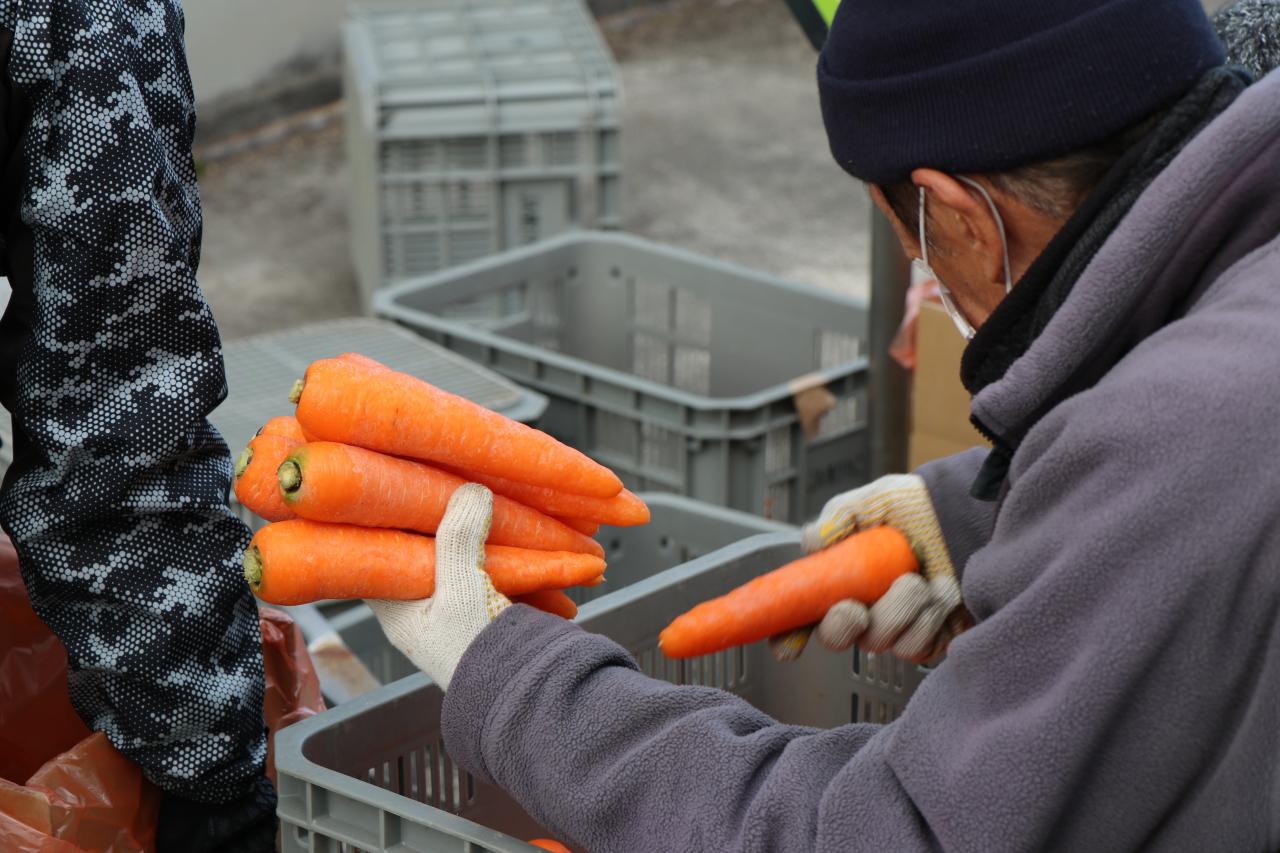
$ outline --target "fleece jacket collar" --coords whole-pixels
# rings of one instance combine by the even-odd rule
[[[1272,74],[1250,87],[1221,115],[1193,139],[1147,188],[1091,261],[1042,332],[1000,378],[978,391],[972,402],[972,414],[1001,443],[1014,448],[1041,417],[1058,403],[1092,386],[1144,338],[1185,313],[1225,270],[1280,232],[1280,197],[1273,188],[1280,185],[1280,74]]]
[[[1253,80],[1237,69],[1217,68],[1208,74],[1169,109],[1142,140],[1132,146],[1113,166],[1019,280],[1011,293],[982,325],[962,358],[961,379],[972,396],[1002,377],[1012,363],[1026,352],[1031,343],[1042,333],[1095,256],[1146,189],[1196,136],[1227,109]]]

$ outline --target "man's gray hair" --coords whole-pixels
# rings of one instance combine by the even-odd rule
[[[999,193],[1014,197],[1029,207],[1057,220],[1065,221],[1108,171],[1130,148],[1150,132],[1167,112],[1162,110],[1101,142],[1058,158],[1005,171],[970,177],[984,179]],[[911,234],[916,234],[919,222],[918,188],[908,179],[900,182],[880,186],[891,209]],[[931,251],[943,251],[933,242],[927,220],[926,237]]]

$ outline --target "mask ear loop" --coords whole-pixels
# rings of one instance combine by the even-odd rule
[[[925,267],[929,267],[927,248],[925,222],[925,190],[924,186],[919,186],[919,213],[918,217],[919,225],[919,240],[921,248],[922,258],[922,262]]]
[[[1007,242],[1002,220],[992,199],[984,187],[972,180],[962,176],[956,175],[957,179],[978,190],[986,201],[996,221],[1002,243],[1004,263],[1004,270],[1006,281],[1006,293],[1010,292],[1012,288]],[[923,207],[923,188],[921,188],[922,205]]]

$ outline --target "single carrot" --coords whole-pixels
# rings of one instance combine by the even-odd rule
[[[281,498],[276,473],[279,466],[292,451],[301,446],[301,442],[289,436],[280,434],[261,434],[252,439],[237,461],[234,470],[234,490],[237,498],[243,505],[262,518],[274,522],[298,518],[297,514],[286,505]]]
[[[255,435],[284,435],[303,443],[309,441],[296,418],[289,416],[281,416],[270,419]]]
[[[533,839],[527,843],[555,853],[570,853],[567,847],[557,841],[549,839]]]
[[[899,576],[918,570],[919,563],[906,537],[899,530],[883,525],[853,535],[836,544],[752,580],[724,596],[700,604],[678,618],[659,634],[660,649],[668,658],[684,658],[707,654],[765,639],[770,636],[818,622],[834,603],[853,598],[869,606],[879,599]]]
[[[559,590],[544,590],[511,597],[513,601],[527,604],[545,612],[570,620],[574,619],[578,613],[576,604],[563,592]]]
[[[551,516],[561,523],[588,537],[593,536],[598,532],[600,526],[598,523],[578,518],[559,516]]]
[[[636,495],[625,489],[616,496],[604,499],[572,494],[555,489],[530,485],[448,464],[434,463],[436,467],[487,487],[496,495],[501,495],[555,517],[563,519],[567,517],[612,526],[633,526],[647,523],[651,517],[648,508]]]
[[[453,492],[468,481],[424,464],[334,442],[315,442],[300,446],[278,467],[279,488],[285,504],[297,515],[312,520],[411,530],[421,533],[435,534]],[[605,557],[602,545],[564,524],[505,497],[495,496],[488,543],[548,551],[571,551]]]
[[[321,440],[338,441],[397,456],[446,463],[518,481],[601,498],[613,497],[623,489],[620,479],[607,468],[553,438],[411,376],[368,363],[367,359],[339,358],[314,362],[290,397],[297,404],[296,417],[307,430]]]
[[[256,533],[244,555],[245,576],[256,595],[267,603],[281,605],[303,604],[327,598],[344,599],[364,598],[414,600],[434,595],[435,539],[402,531],[297,519],[266,525]],[[603,574],[605,561],[589,554],[529,550],[496,545],[485,545],[485,567],[498,591],[510,596],[579,585]]]

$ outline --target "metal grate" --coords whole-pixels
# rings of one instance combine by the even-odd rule
[[[543,135],[543,143],[545,165],[552,166],[571,166],[577,164],[579,160],[579,141],[578,134],[571,132],[563,132]]]
[[[791,430],[789,425],[771,429],[766,433],[765,442],[765,470],[766,476],[775,475],[786,471],[792,467],[792,453]]]
[[[842,434],[865,427],[865,419],[862,415],[862,406],[859,397],[854,396],[840,400],[821,419],[818,432],[815,438],[824,438]]]
[[[632,373],[639,377],[664,384],[668,383],[670,376],[670,348],[665,340],[643,332],[636,332],[633,337]]]
[[[909,677],[908,669],[915,666],[889,654],[866,653],[855,647],[852,657],[851,676],[854,683],[863,685],[863,690],[851,692],[851,722],[888,723],[898,718],[905,709],[908,700],[919,680],[919,673],[913,678]]]
[[[858,338],[847,334],[825,330],[818,330],[816,337],[816,368],[821,369],[826,369],[838,366],[858,359],[860,352],[860,343]]]
[[[737,690],[748,684],[747,658],[743,647],[735,647],[721,652],[689,659],[672,659],[665,656],[657,646],[632,651],[632,655],[643,673],[647,676],[678,685],[695,685],[713,687],[724,690]]]
[[[596,437],[595,446],[597,450],[617,455],[634,462],[639,456],[639,439],[637,422],[633,419],[604,410],[599,410],[596,417]]]
[[[632,279],[631,284],[632,374],[701,396],[708,396],[711,392],[711,342],[712,310],[710,301],[686,290],[643,279]]]
[[[765,518],[787,521],[791,514],[791,483],[786,481],[767,484],[765,491],[765,496],[762,514]]]
[[[660,470],[679,473],[682,444],[680,434],[653,423],[643,422],[641,426],[641,466]]]
[[[562,328],[564,313],[563,307],[564,291],[564,280],[558,278],[553,280],[536,282],[533,288],[532,320],[535,332],[535,344],[551,351],[559,351],[561,347],[560,333]]]
[[[711,387],[711,355],[710,350],[679,345],[673,347],[673,366],[672,385],[678,389],[702,396],[709,396]]]

